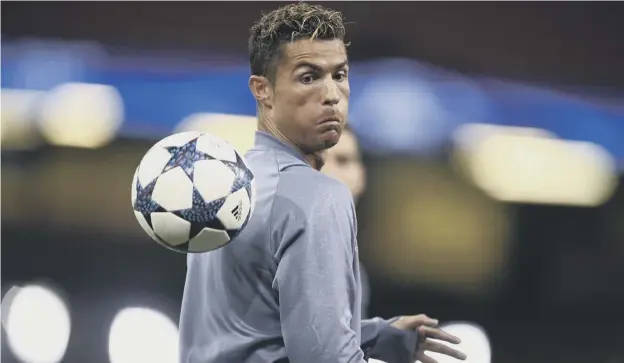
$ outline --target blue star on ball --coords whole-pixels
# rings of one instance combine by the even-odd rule
[[[214,158],[207,154],[197,150],[197,137],[184,145],[179,147],[166,147],[166,149],[172,156],[164,168],[163,173],[176,167],[180,167],[192,181],[194,170],[195,162],[202,160],[213,160]]]
[[[231,190],[232,193],[244,187],[248,192],[251,197],[251,181],[253,178],[253,174],[247,167],[241,157],[237,154],[235,163],[227,161],[222,162],[234,173],[235,177]]]

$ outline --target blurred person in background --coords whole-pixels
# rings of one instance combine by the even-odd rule
[[[299,3],[284,6],[265,15],[252,26],[249,43],[251,72],[249,87],[258,104],[258,128],[254,146],[245,156],[255,176],[257,195],[254,215],[235,242],[209,253],[189,255],[180,323],[180,363],[322,363],[364,363],[370,357],[394,363],[420,361],[427,363],[436,362],[424,352],[433,351],[462,359],[466,355],[433,339],[459,344],[459,339],[437,328],[438,321],[423,315],[407,316],[386,320],[379,318],[361,320],[361,291],[354,208],[351,192],[344,184],[319,172],[324,162],[325,151],[338,143],[345,125],[350,93],[344,23],[342,13],[319,6]]]
[[[327,175],[331,176],[343,182],[350,189],[355,205],[358,202],[359,198],[366,190],[367,184],[366,167],[362,159],[361,151],[357,137],[351,128],[347,125],[344,129],[341,137],[338,143],[333,147],[327,150],[324,157],[325,163],[321,171]],[[362,263],[360,261],[360,281],[362,292],[362,318],[366,319],[370,302],[370,287],[367,274]],[[375,348],[369,353],[374,357],[382,359],[388,363],[402,363],[391,356],[387,356],[383,351],[377,352]],[[435,362],[429,357],[421,357],[417,360],[424,362]]]
[[[357,138],[354,132],[347,125],[343,131],[340,141],[333,147],[327,150],[325,157],[325,163],[321,171],[326,174],[336,178],[346,184],[352,194],[354,202],[356,206],[360,196],[365,192],[367,184],[366,171],[366,167],[362,160],[362,157]],[[362,289],[362,318],[368,317],[368,310],[370,302],[370,288],[367,274],[363,265],[360,262],[360,277]]]

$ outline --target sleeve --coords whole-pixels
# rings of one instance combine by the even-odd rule
[[[354,270],[355,226],[355,217],[351,206],[352,202],[348,190],[316,187],[314,193],[307,192],[314,198],[298,199],[309,203],[305,208],[305,213],[289,216],[281,225],[284,229],[281,233],[283,237],[277,252],[278,262],[274,285],[278,291],[282,332],[289,360],[293,363],[322,362],[349,363],[365,363],[364,354],[360,347],[358,335],[351,326],[354,304],[359,304]]]
[[[399,317],[396,317],[389,320],[384,320],[380,318],[375,318],[362,321],[362,347],[368,357],[381,360],[388,363],[412,363],[416,348],[417,340],[417,332],[413,331],[405,331],[391,326],[392,322]]]
[[[370,301],[370,288],[369,284],[368,275],[364,266],[360,262],[360,276],[362,296],[362,319],[368,318],[368,309]]]

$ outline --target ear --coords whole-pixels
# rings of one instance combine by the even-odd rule
[[[251,92],[258,103],[268,108],[272,108],[272,87],[270,82],[267,78],[262,76],[252,75],[249,80],[249,87]]]

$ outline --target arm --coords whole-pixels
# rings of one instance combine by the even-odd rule
[[[370,299],[370,289],[368,277],[366,270],[360,262],[360,279],[362,290],[362,319],[368,319],[368,310]]]
[[[274,284],[278,290],[282,331],[288,356],[292,363],[311,362],[354,363],[365,363],[364,354],[360,347],[358,335],[352,327],[353,307],[359,303],[357,291],[359,287],[354,274],[355,223],[349,191],[341,185],[333,184],[313,187],[306,191],[305,185],[298,186],[308,197],[298,195],[296,203],[282,198],[280,207],[277,198],[273,209],[289,210],[278,228],[282,236],[277,252],[278,265]]]
[[[416,348],[417,342],[417,331],[402,330],[390,325],[399,317],[388,320],[384,320],[380,318],[375,318],[362,321],[362,347],[368,357],[378,359],[390,363],[412,363]]]

